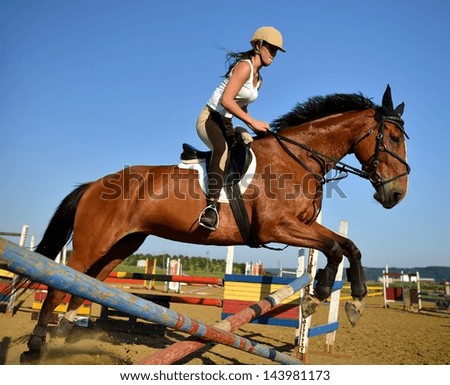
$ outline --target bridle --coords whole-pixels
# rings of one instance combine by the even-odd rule
[[[384,130],[386,122],[393,123],[407,139],[409,138],[404,129],[404,121],[397,115],[385,115],[378,111],[375,119],[379,122],[376,129],[377,133],[374,154],[371,159],[371,165],[369,171],[362,171],[362,177],[369,180],[376,189],[394,181],[404,176],[409,175],[411,169],[408,163],[398,155],[387,148],[384,142]],[[377,171],[380,155],[384,152],[396,159],[405,166],[406,171],[386,180],[383,180]],[[354,144],[353,147],[375,132],[375,128],[371,130]]]
[[[353,144],[353,148],[377,131],[374,154],[371,158],[371,163],[369,171],[358,169],[343,162],[320,152],[309,146],[281,135],[276,131],[270,131],[280,145],[287,154],[307,171],[313,175],[320,186],[332,181],[343,179],[351,173],[369,181],[373,184],[374,188],[377,189],[400,178],[409,174],[411,169],[407,162],[395,153],[389,150],[384,143],[384,130],[386,122],[393,123],[408,140],[409,138],[404,129],[404,122],[397,114],[385,115],[378,110],[375,117],[378,123],[376,127],[370,130]],[[377,171],[380,157],[383,152],[393,157],[405,166],[406,171],[387,180],[383,180]],[[294,145],[306,151],[321,164],[325,175],[327,173],[326,164],[333,164],[333,169],[340,173],[332,178],[326,178],[315,171],[289,149],[286,143]]]

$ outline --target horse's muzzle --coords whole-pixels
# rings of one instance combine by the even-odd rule
[[[382,185],[377,188],[373,198],[380,203],[385,209],[390,209],[397,205],[403,198],[404,194],[402,190],[399,186],[394,184],[390,189],[389,184],[385,185]]]

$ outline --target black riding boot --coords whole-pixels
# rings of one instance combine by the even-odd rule
[[[219,213],[220,205],[216,198],[212,200],[208,200],[209,205],[204,209],[200,215],[199,221],[199,225],[209,230],[214,231],[218,228],[219,224]]]

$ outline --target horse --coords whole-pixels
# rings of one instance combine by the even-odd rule
[[[389,84],[384,92],[381,107],[359,93],[316,96],[296,105],[290,112],[273,121],[269,133],[253,140],[251,148],[257,160],[254,176],[242,197],[249,220],[252,244],[262,246],[274,243],[317,249],[327,257],[327,264],[316,277],[315,289],[302,300],[302,309],[306,316],[316,311],[318,304],[328,298],[331,293],[338,266],[345,255],[349,261],[348,277],[351,282],[352,300],[346,304],[347,315],[352,325],[356,324],[362,314],[367,289],[361,260],[362,256],[354,242],[321,225],[315,220],[321,208],[323,186],[327,181],[326,175],[334,168],[343,173],[354,173],[368,180],[375,190],[374,197],[386,210],[395,206],[406,196],[410,169],[406,157],[406,134],[402,117],[404,102],[394,108]],[[73,247],[68,266],[78,271],[104,281],[113,269],[123,260],[135,252],[149,235],[187,243],[225,246],[246,244],[228,204],[223,204],[220,213],[220,227],[215,231],[210,231],[198,225],[199,214],[206,205],[206,196],[201,188],[197,172],[174,165],[142,166],[128,167],[90,182],[79,185],[63,199],[51,218],[42,239],[35,251],[54,260],[62,248],[71,240]],[[65,296],[64,292],[50,288],[36,324],[28,341],[29,352],[40,352],[46,341],[46,331],[53,311]],[[57,337],[66,337],[73,326],[77,309],[83,301],[81,297],[72,296],[66,313],[54,330]],[[342,163],[341,159],[348,154],[354,154],[362,167],[358,169]]]

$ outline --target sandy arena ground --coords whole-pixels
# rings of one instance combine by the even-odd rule
[[[402,310],[401,304],[394,303],[389,309],[383,308],[383,297],[368,298],[364,315],[359,324],[353,329],[347,320],[342,303],[339,314],[340,328],[337,334],[335,346],[335,355],[316,354],[323,350],[324,340],[322,336],[311,339],[306,363],[318,365],[448,365],[450,361],[450,316],[448,312],[443,314],[434,312],[421,313]],[[186,337],[185,333],[169,330],[162,336],[146,330],[145,325],[140,324],[145,334],[137,334],[127,331],[131,324],[127,321],[118,321],[114,329],[111,325],[103,325],[94,321],[90,328],[76,327],[65,341],[61,339],[52,339],[39,363],[45,365],[96,365],[111,364],[115,365],[132,364]],[[36,322],[31,320],[32,294],[29,294],[13,317],[6,317],[4,313],[0,313],[0,364],[9,365],[19,365],[21,354],[27,350],[26,342]],[[268,360],[224,346],[210,344],[205,348],[183,359],[177,364],[204,365],[256,364],[262,365],[275,363]],[[294,349],[294,330],[290,328],[255,325],[246,325],[237,333],[258,342],[271,346],[282,352],[292,353]],[[213,307],[200,307],[196,305],[172,304],[170,308],[196,318],[208,324],[219,322],[221,309]],[[319,311],[313,317],[313,325],[326,322],[328,306],[323,304]],[[93,315],[100,314],[99,305],[93,305]],[[215,293],[219,299],[221,293]]]

